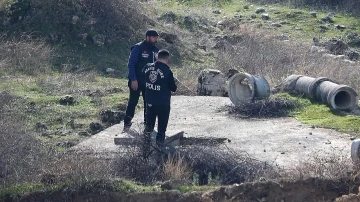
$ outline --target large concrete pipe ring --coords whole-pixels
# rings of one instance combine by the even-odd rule
[[[336,83],[325,77],[314,78],[306,76],[296,75],[291,75],[281,84],[284,85],[280,88],[284,91],[294,93],[294,92],[299,93],[305,94],[309,98],[323,102],[327,104],[334,109],[341,110],[351,111],[358,106],[358,95],[353,88],[345,85],[340,85]]]
[[[264,77],[256,77],[251,75],[247,73],[238,73],[234,75],[233,75],[229,81],[228,86],[228,91],[229,97],[232,103],[236,105],[237,105],[244,102],[256,99],[266,98],[270,96],[270,87],[267,81]]]
[[[358,96],[354,89],[348,86],[344,85],[339,85],[329,81],[323,81],[325,82],[321,82],[316,90],[316,95],[317,99],[330,105],[333,109],[351,111],[355,109],[358,105]]]

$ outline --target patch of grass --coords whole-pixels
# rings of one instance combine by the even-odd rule
[[[49,194],[58,192],[62,192],[63,190],[67,190],[71,192],[81,191],[85,190],[95,192],[112,191],[124,193],[130,193],[151,192],[156,190],[151,186],[144,186],[131,181],[125,180],[115,180],[111,181],[97,180],[87,180],[82,180],[76,181],[69,180],[55,184],[30,183],[26,183],[14,185],[8,188],[0,189],[0,201],[11,201],[15,199],[18,199],[31,193],[42,193]]]
[[[265,7],[259,4],[251,4],[243,0],[234,0],[229,3],[218,5],[204,2],[201,0],[195,1],[191,1],[191,4],[187,3],[175,3],[174,1],[160,0],[161,4],[166,5],[159,8],[160,13],[164,13],[170,10],[180,15],[184,13],[196,13],[196,15],[205,17],[216,22],[221,20],[230,19],[237,15],[243,16],[242,19],[238,20],[238,24],[251,24],[259,26],[263,29],[270,30],[278,34],[287,34],[291,37],[300,40],[307,41],[312,40],[313,36],[326,39],[335,37],[342,38],[351,31],[355,33],[360,31],[360,21],[355,17],[350,14],[342,13],[337,13],[333,18],[335,22],[319,24],[319,20],[323,17],[327,16],[328,12],[319,10],[316,18],[311,16],[310,12],[314,10],[309,8],[293,9],[280,4],[271,4]],[[261,17],[262,13],[255,14],[255,10],[260,7],[265,8],[265,13],[270,14],[270,20],[263,20]],[[345,25],[346,29],[345,32],[334,28],[337,24]],[[275,27],[270,24],[274,23],[278,23],[283,21],[287,22],[280,27]],[[324,32],[321,32],[320,25],[328,26],[328,30]],[[221,14],[214,14],[213,10],[217,8],[221,8]],[[249,20],[252,14],[256,15],[255,19]],[[244,9],[244,5],[249,5],[249,9]]]
[[[116,105],[127,101],[128,97],[126,80],[120,79],[96,76],[91,76],[91,78],[86,74],[79,75],[67,73],[62,74],[46,75],[35,77],[25,76],[13,78],[5,78],[0,81],[0,90],[6,90],[19,97],[10,109],[15,114],[21,114],[25,116],[24,125],[31,131],[37,134],[48,134],[52,137],[41,137],[42,142],[50,142],[72,140],[76,142],[84,138],[76,134],[80,131],[84,131],[88,129],[91,122],[100,122],[100,117],[99,112],[104,109],[114,109]],[[75,105],[65,106],[59,104],[59,100],[68,94],[74,97]],[[42,123],[46,125],[46,130],[40,129],[35,125],[38,123]],[[68,124],[72,119],[75,124],[75,129]]]
[[[306,98],[300,97],[295,96],[287,94],[279,94],[276,96],[282,97],[286,97],[290,99],[296,100],[300,103],[299,107],[292,112],[291,115],[300,121],[306,124],[317,127],[325,128],[334,129],[338,131],[354,135],[359,135],[360,127],[360,116],[352,115],[346,113],[333,110],[325,104],[310,100]]]

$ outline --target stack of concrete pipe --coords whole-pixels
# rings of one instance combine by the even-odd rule
[[[231,101],[234,105],[238,105],[241,103],[249,101],[256,99],[261,99],[266,98],[270,96],[270,87],[267,81],[264,77],[256,77],[247,73],[237,73],[230,78],[228,85],[228,94]]]
[[[322,102],[337,110],[352,111],[358,106],[358,95],[354,89],[346,85],[340,85],[325,77],[314,78],[301,75],[291,75],[283,81],[280,90],[286,92],[306,95],[308,98]],[[228,90],[229,97],[233,104],[235,105],[256,99],[262,99],[270,96],[270,86],[264,77],[256,77],[247,73],[237,73],[229,79]]]
[[[292,75],[285,79],[281,86],[281,90],[286,92],[303,94],[311,99],[320,101],[327,104],[332,108],[338,110],[351,111],[355,109],[358,105],[358,95],[354,89],[346,85],[340,85],[336,83],[325,77],[314,78],[306,76],[298,75]]]

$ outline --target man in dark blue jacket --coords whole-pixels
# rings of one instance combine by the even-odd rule
[[[144,123],[146,123],[146,116],[145,93],[145,87],[144,76],[142,72],[143,67],[148,63],[152,63],[156,61],[156,57],[155,56],[159,49],[155,45],[158,39],[158,33],[154,30],[149,29],[146,33],[146,39],[143,41],[138,43],[131,47],[131,52],[129,57],[128,66],[128,85],[130,92],[129,99],[124,120],[124,132],[128,131],[132,124],[132,120],[134,116],[136,106],[137,106],[139,98],[141,92],[144,102]]]
[[[146,108],[146,118],[145,139],[148,140],[144,143],[150,146],[150,141],[151,143],[150,135],[154,128],[157,117],[158,119],[158,132],[156,138],[156,142],[159,147],[164,143],[166,130],[168,123],[170,111],[171,96],[171,92],[175,92],[177,88],[173,74],[168,65],[169,56],[170,56],[168,51],[163,49],[158,52],[157,59],[156,63],[147,64],[143,69],[145,76],[145,84],[146,88],[145,92]]]

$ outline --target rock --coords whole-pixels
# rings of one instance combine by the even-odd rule
[[[249,9],[250,5],[244,5],[243,9],[244,8],[245,9]]]
[[[287,21],[281,21],[279,24],[283,25],[287,24]]]
[[[347,28],[343,25],[336,25],[335,28],[341,30],[343,30]]]
[[[314,17],[317,17],[317,12],[313,11],[309,13],[311,14],[310,15]]]
[[[72,16],[72,22],[71,20],[72,24],[77,24],[77,22],[78,22],[80,18],[79,17],[75,15],[76,16]]]
[[[282,25],[278,23],[272,23],[271,26],[278,27],[282,27]]]
[[[250,18],[251,17],[253,19],[255,19],[257,17],[256,14],[251,14]]]
[[[360,55],[358,52],[354,51],[348,51],[345,53],[346,55],[349,59],[349,60],[354,61],[359,59]]]
[[[176,21],[177,17],[175,13],[171,11],[170,12],[166,12],[161,16],[160,16],[159,20],[163,20],[167,22],[168,23],[174,23]]]
[[[103,46],[105,44],[107,36],[103,34],[97,34],[96,36],[92,37],[93,43],[99,46]]]
[[[39,122],[37,123],[36,124],[36,130],[39,131],[43,131],[48,129],[46,125],[46,124]]]
[[[175,43],[175,42],[178,38],[176,34],[167,33],[165,32],[161,32],[159,36],[165,40],[165,42],[172,44]]]
[[[59,142],[55,143],[56,146],[61,147],[68,148],[72,147],[76,145],[74,142],[68,141],[62,141],[64,142]]]
[[[256,13],[258,14],[261,13],[265,12],[265,9],[263,8],[257,8],[255,12]]]
[[[269,20],[270,18],[269,14],[265,13],[263,14],[262,15],[262,19],[265,20]]]
[[[92,122],[91,124],[90,122],[90,129],[92,134],[95,134],[103,130],[103,126],[99,123]]]
[[[234,75],[240,72],[240,71],[236,69],[230,68],[226,74],[226,77],[229,79]]]
[[[108,110],[104,110],[100,112],[101,120],[102,122],[108,124],[106,125],[111,125],[118,124],[124,119],[125,115],[125,113],[123,112],[114,111],[109,109]]]
[[[349,140],[355,140],[357,138],[353,136],[349,138],[351,139]]]
[[[198,77],[197,91],[197,95],[206,96],[225,96],[227,92],[226,78],[225,75],[218,70],[212,69],[206,69],[202,71],[201,72]]]
[[[333,17],[327,16],[320,19],[324,22],[334,23],[334,20],[331,18]]]
[[[75,102],[73,97],[69,95],[64,96],[66,97],[60,99],[59,102],[60,105],[73,105]]]
[[[115,75],[115,69],[111,68],[107,68],[106,71],[107,74],[110,75]]]
[[[326,42],[322,43],[322,47],[323,45],[327,51],[328,50],[332,53],[336,55],[341,55],[345,54],[345,52],[349,50],[349,46],[340,40],[336,39],[332,39]]]
[[[221,10],[213,10],[213,13],[216,14],[221,14]]]

